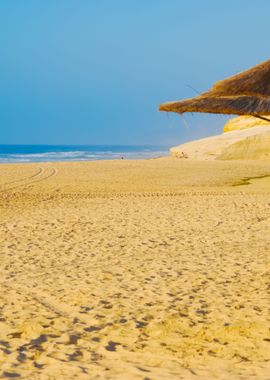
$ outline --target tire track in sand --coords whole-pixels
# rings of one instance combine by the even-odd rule
[[[28,177],[24,177],[20,179],[18,179],[8,182],[1,184],[1,187],[15,183],[25,181],[31,179],[40,175],[44,172],[44,168],[43,167],[39,167],[37,172],[36,172],[32,175]]]
[[[29,181],[25,183],[20,184],[0,190],[0,194],[2,192],[7,192],[14,189],[27,187],[31,185],[33,185],[39,182],[44,181],[56,175],[57,175],[58,171],[57,169],[53,167],[51,172],[47,175],[45,177],[39,178],[35,180]],[[4,184],[5,185],[17,182],[26,181],[35,177],[39,177],[43,174],[45,173],[46,175],[46,169],[42,167],[40,167],[38,171],[38,172],[31,176],[20,180],[17,180]]]

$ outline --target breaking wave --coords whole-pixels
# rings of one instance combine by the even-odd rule
[[[151,158],[168,155],[168,148],[161,147],[133,146],[123,146],[119,147],[113,146],[106,146],[98,147],[100,146],[79,147],[75,146],[70,147],[66,146],[24,146],[7,145],[3,146],[0,146],[0,162],[5,163],[41,162],[70,161],[88,161],[101,160],[124,159],[136,159]]]

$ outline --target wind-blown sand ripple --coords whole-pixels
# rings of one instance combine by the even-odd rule
[[[195,162],[168,158],[156,160],[100,162],[65,164],[0,165],[1,184],[0,203],[1,306],[0,315],[0,378],[49,379],[227,379],[269,378],[270,348],[269,286],[270,206],[267,178],[247,181],[247,178],[270,176],[270,168],[266,163],[242,162]],[[8,183],[17,179],[16,188],[10,189]],[[39,167],[43,169],[41,174],[33,178]],[[236,186],[248,182],[252,185]]]

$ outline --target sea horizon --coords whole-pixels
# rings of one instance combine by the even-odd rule
[[[169,151],[169,146],[151,145],[109,145],[105,144],[101,145],[89,145],[47,144],[0,144],[0,163],[20,163],[43,162],[64,162],[105,160],[120,159],[142,159],[159,157],[168,155]]]

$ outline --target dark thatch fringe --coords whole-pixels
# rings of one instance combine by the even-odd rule
[[[250,115],[258,117],[260,115],[270,115],[270,59],[250,69],[226,79],[215,83],[212,89],[196,97],[189,99],[161,104],[159,110],[164,111],[181,113],[190,112],[199,112],[223,114],[246,115]]]

